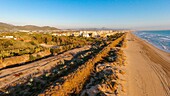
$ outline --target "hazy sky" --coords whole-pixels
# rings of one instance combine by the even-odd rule
[[[0,22],[11,23],[11,24],[20,25],[25,25],[30,24],[43,26],[44,25],[54,26],[60,28],[99,28],[103,27],[112,28],[119,28],[142,29],[170,29],[170,0],[0,0]]]

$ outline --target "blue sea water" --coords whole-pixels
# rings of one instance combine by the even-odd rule
[[[162,50],[170,53],[170,30],[164,30],[162,31],[142,31],[134,32],[134,34],[150,43],[158,48]]]

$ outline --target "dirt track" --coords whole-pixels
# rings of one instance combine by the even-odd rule
[[[57,65],[57,62],[60,62],[64,60],[71,60],[74,56],[75,55],[79,52],[86,50],[87,50],[91,47],[89,46],[85,46],[85,47],[73,49],[58,55],[50,57],[28,64],[17,67],[10,68],[4,69],[0,71],[0,88],[2,88],[11,84],[14,82],[20,80],[18,79],[22,79],[31,76],[29,75],[33,75],[37,76],[42,75],[44,71],[48,71],[49,70],[53,67]]]

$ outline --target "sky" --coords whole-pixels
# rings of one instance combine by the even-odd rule
[[[103,27],[117,29],[126,29],[149,30],[155,30],[170,29],[170,0],[0,0],[0,22],[2,22],[17,25],[25,25],[52,26],[62,29],[79,28],[101,28]]]

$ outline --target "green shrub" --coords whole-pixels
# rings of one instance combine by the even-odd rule
[[[41,58],[41,55],[37,55],[37,59]]]
[[[31,53],[29,56],[29,60],[31,61],[36,60],[36,56],[35,58]]]

